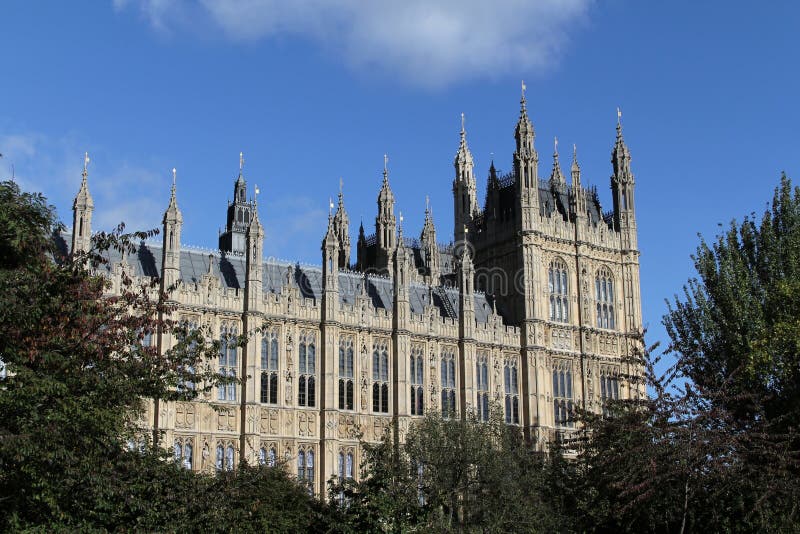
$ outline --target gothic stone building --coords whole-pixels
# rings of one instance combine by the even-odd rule
[[[490,166],[484,208],[479,208],[473,162],[463,127],[454,165],[454,234],[452,244],[440,245],[429,209],[419,239],[406,238],[397,222],[388,170],[384,168],[374,234],[366,236],[362,223],[357,240],[357,261],[352,267],[349,222],[341,193],[321,244],[321,268],[263,260],[263,232],[255,201],[249,200],[241,167],[227,211],[226,231],[219,236],[219,252],[181,247],[182,218],[174,186],[163,220],[163,244],[142,244],[136,254],[113,258],[106,271],[113,292],[119,291],[122,271],[141,278],[160,276],[164,287],[174,284],[178,318],[192,325],[205,325],[223,340],[218,363],[221,372],[246,378],[242,384],[221,387],[191,403],[151,403],[142,422],[165,430],[165,439],[186,467],[197,470],[230,469],[241,460],[270,463],[281,457],[320,494],[330,476],[354,476],[360,459],[357,435],[375,441],[391,427],[402,441],[414,420],[431,411],[462,418],[469,411],[486,420],[491,405],[500,407],[508,424],[518,425],[537,447],[574,428],[568,416],[573,405],[601,411],[603,400],[641,394],[621,377],[632,373],[625,358],[637,345],[642,322],[634,188],[630,154],[619,124],[611,158],[613,210],[603,213],[595,190],[585,188],[574,152],[567,184],[556,150],[550,179],[538,177],[538,155],[523,93],[512,170],[504,175]],[[84,170],[83,182],[74,203],[72,250],[89,248],[93,204]],[[224,343],[225,334],[254,333],[243,348]],[[167,349],[174,340],[164,334],[160,346]]]

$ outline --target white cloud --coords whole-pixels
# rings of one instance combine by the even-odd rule
[[[79,188],[85,148],[94,144],[78,139],[75,134],[69,133],[57,138],[37,133],[24,132],[0,136],[0,152],[7,169],[0,168],[0,179],[11,178],[11,165],[14,165],[14,178],[23,190],[41,192],[47,197],[48,202],[56,206],[59,218],[66,224],[70,225],[72,201]],[[89,187],[95,203],[93,230],[110,230],[123,221],[129,230],[143,230],[158,227],[163,209],[163,199],[152,194],[153,188],[159,183],[163,184],[167,177],[157,178],[156,173],[144,167],[134,166],[115,160],[114,156],[101,151],[96,158],[90,153]]]
[[[572,31],[586,19],[591,0],[288,0],[114,0],[116,9],[124,9],[133,2],[156,29],[167,30],[185,26],[189,18],[194,22],[208,17],[232,41],[252,41],[285,35],[301,36],[315,42],[327,51],[341,56],[348,65],[362,72],[380,71],[397,79],[429,87],[439,87],[464,79],[489,78],[512,73],[521,75],[540,72],[552,66],[563,52]]]

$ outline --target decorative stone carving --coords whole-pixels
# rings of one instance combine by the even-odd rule
[[[551,331],[551,345],[553,349],[568,350],[573,350],[572,339],[572,334],[569,330],[557,328],[553,328]]]
[[[277,410],[269,409],[263,409],[262,407],[260,417],[260,432],[272,435],[277,435],[279,426],[278,424],[279,414]]]
[[[195,409],[193,405],[189,403],[177,403],[176,408],[175,427],[183,429],[193,428],[195,423]]]
[[[217,430],[222,431],[234,431],[236,428],[235,414],[236,415],[235,409],[231,408],[221,408],[217,413],[217,419],[218,421]]]

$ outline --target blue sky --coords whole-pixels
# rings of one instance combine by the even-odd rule
[[[354,0],[285,2],[277,0],[121,0],[105,2],[33,2],[4,1],[0,47],[4,52],[0,96],[0,178],[10,176],[13,163],[17,180],[26,188],[43,191],[66,221],[79,182],[84,150],[90,152],[90,187],[95,199],[95,228],[108,228],[121,220],[136,228],[157,227],[168,200],[172,166],[178,169],[178,200],[184,216],[184,243],[214,248],[243,150],[247,183],[261,186],[260,211],[266,230],[265,255],[318,264],[329,196],[335,196],[341,176],[354,240],[360,218],[371,231],[385,152],[389,154],[390,179],[407,235],[420,232],[426,195],[430,196],[440,241],[452,236],[451,187],[461,112],[466,114],[467,132],[482,198],[491,153],[500,169],[510,169],[521,79],[527,82],[529,110],[536,131],[541,175],[550,175],[553,137],[558,135],[566,163],[571,145],[576,142],[584,181],[597,186],[605,209],[610,208],[609,181],[617,106],[621,107],[636,178],[643,308],[651,342],[663,338],[664,299],[673,295],[693,272],[690,257],[698,242],[697,233],[712,237],[720,224],[764,208],[783,170],[800,181],[798,40],[800,3],[693,2],[480,0],[383,2]]]

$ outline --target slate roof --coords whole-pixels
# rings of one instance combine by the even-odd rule
[[[209,263],[212,263],[212,273],[218,277],[223,287],[241,289],[245,288],[246,264],[244,256],[223,254],[217,251],[183,248],[180,257],[181,280],[186,284],[200,283],[203,276],[209,273]],[[322,270],[318,267],[295,264],[270,259],[263,262],[263,292],[280,294],[289,268],[292,268],[292,279],[304,298],[322,299]],[[353,272],[339,272],[339,301],[350,306],[354,304],[366,280],[366,292],[374,307],[391,310],[393,306],[393,280],[386,278]],[[457,319],[459,311],[459,294],[457,289],[441,287],[430,289],[427,285],[412,283],[409,289],[410,308],[413,314],[422,314],[432,291],[434,304],[442,317]],[[133,275],[153,277],[161,275],[161,244],[141,242],[133,254],[126,255],[127,263],[131,266]],[[492,311],[491,301],[482,293],[474,294],[476,321],[486,323]],[[109,262],[100,268],[110,272],[112,265],[123,260],[120,251],[111,250],[106,253]],[[72,236],[64,235],[58,237],[58,246],[65,253]]]

